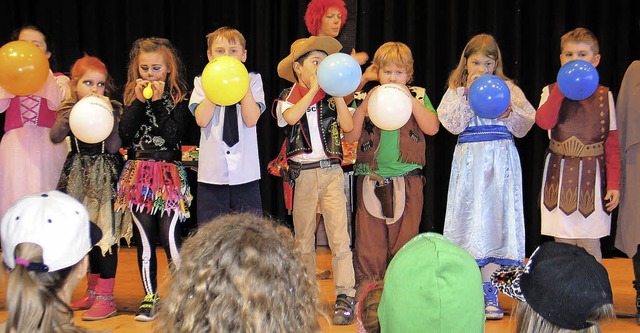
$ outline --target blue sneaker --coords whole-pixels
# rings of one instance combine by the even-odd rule
[[[498,296],[498,290],[489,282],[484,282],[483,285],[484,292],[485,310],[485,315],[487,320],[498,320],[504,318],[504,312],[499,303]]]

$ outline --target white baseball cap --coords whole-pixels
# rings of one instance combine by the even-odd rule
[[[77,199],[58,191],[50,191],[42,193],[25,196],[18,200],[3,216],[0,232],[3,253],[2,256],[4,264],[12,270],[16,265],[15,248],[19,243],[33,243],[39,245],[43,250],[43,265],[39,270],[52,272],[72,266],[79,262],[102,237],[102,232],[94,223],[90,222],[86,208]]]

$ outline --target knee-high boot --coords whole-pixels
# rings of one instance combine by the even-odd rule
[[[99,275],[99,274],[88,273],[87,276],[87,289],[85,294],[81,299],[74,300],[70,303],[70,307],[74,310],[82,310],[89,309],[93,304],[95,300],[95,289]]]
[[[117,309],[113,294],[115,278],[105,279],[98,279],[95,291],[96,293],[96,297],[94,302],[90,309],[83,314],[82,319],[87,321],[100,320],[116,315]]]

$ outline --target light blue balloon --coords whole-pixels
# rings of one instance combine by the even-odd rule
[[[473,111],[481,118],[497,118],[505,112],[509,106],[511,97],[509,88],[505,81],[496,75],[486,74],[477,78],[471,85],[468,92],[468,101]]]
[[[595,67],[589,62],[582,60],[572,60],[563,65],[560,69],[557,75],[557,81],[558,87],[564,96],[572,100],[583,100],[591,96],[596,90],[599,84],[599,74]]]
[[[342,53],[335,53],[326,57],[320,64],[318,68],[317,75],[319,85],[328,95],[341,97],[353,93],[357,88],[360,83],[362,75],[362,71],[360,66],[354,58],[349,55]]]

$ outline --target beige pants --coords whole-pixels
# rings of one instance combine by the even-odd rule
[[[318,205],[323,216],[328,242],[332,252],[332,265],[336,295],[343,294],[350,296],[355,296],[354,286],[355,282],[350,239],[347,229],[346,200],[343,187],[344,183],[343,171],[338,163],[328,168],[321,169],[301,170],[299,177],[295,181],[293,208],[293,218],[295,237],[300,246],[304,263],[310,276],[314,276],[316,268],[315,263],[315,246],[316,214]]]
[[[570,239],[554,237],[556,242],[569,244],[581,247],[585,249],[588,253],[595,257],[598,262],[602,262],[602,254],[601,250],[600,239],[596,238],[597,239]]]

